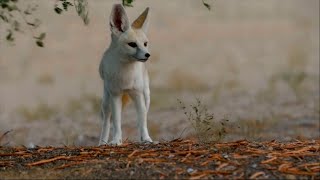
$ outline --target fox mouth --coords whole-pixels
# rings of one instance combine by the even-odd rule
[[[139,58],[135,55],[131,55],[130,57],[132,58],[130,59],[141,62],[145,62],[150,58],[145,57],[147,58]]]
[[[136,58],[138,62],[139,61],[141,62],[145,62],[149,59],[145,58],[147,59],[140,59]]]
[[[145,62],[149,59],[148,58],[142,59],[138,58],[135,56],[130,56],[137,61],[141,62]]]

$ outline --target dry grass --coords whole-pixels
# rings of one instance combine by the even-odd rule
[[[218,120],[214,118],[214,114],[210,113],[205,105],[203,105],[200,99],[196,98],[196,102],[188,106],[183,103],[182,101],[178,99],[179,104],[180,104],[184,114],[186,115],[187,119],[193,128],[194,131],[196,136],[200,142],[206,143],[213,142],[217,142],[221,140],[226,136],[227,132],[226,130],[226,126],[228,126],[228,121],[230,120],[226,119]]]

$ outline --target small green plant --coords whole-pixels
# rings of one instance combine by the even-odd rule
[[[183,111],[194,130],[196,136],[200,142],[205,143],[216,142],[220,141],[225,137],[227,133],[226,129],[227,123],[230,121],[227,119],[223,119],[219,121],[214,118],[214,114],[210,113],[205,105],[202,104],[200,99],[196,97],[196,103],[186,106],[182,101],[178,99],[178,101]]]

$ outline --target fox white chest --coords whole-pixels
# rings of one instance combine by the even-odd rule
[[[104,70],[105,86],[111,93],[121,93],[124,91],[142,91],[144,86],[144,77],[143,79],[144,71],[144,64],[143,64],[139,62],[136,62],[132,63],[125,63],[127,64],[120,63],[116,65],[111,66],[107,66]]]

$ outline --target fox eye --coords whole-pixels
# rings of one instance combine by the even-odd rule
[[[137,45],[135,42],[131,42],[127,44],[129,45],[129,46],[134,48],[138,46]]]
[[[145,48],[148,44],[146,41],[144,44]]]

